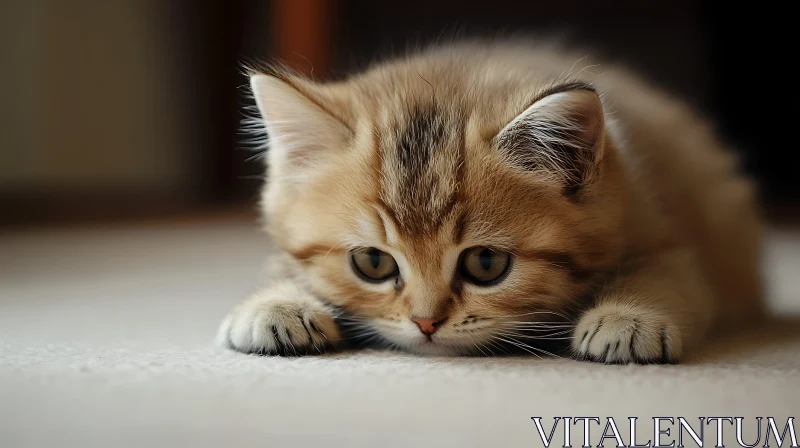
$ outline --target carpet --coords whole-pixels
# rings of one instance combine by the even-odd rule
[[[273,249],[251,221],[234,219],[218,219],[201,222],[161,223],[75,229],[13,230],[0,236],[0,447],[247,446],[408,446],[417,444],[447,446],[544,446],[533,417],[540,417],[547,436],[556,421],[554,446],[566,445],[557,417],[598,417],[599,424],[591,423],[591,444],[596,446],[610,416],[616,420],[625,444],[629,444],[629,417],[639,417],[639,443],[653,438],[654,417],[683,417],[697,427],[700,417],[743,417],[745,440],[756,440],[757,417],[774,417],[780,429],[800,410],[800,266],[800,233],[775,229],[770,234],[767,255],[770,307],[777,319],[762,327],[742,328],[736,335],[719,337],[679,366],[609,366],[562,359],[512,358],[434,358],[371,350],[298,358],[248,356],[213,347],[215,329],[230,307],[257,287],[264,270],[264,256]],[[571,446],[583,445],[583,423],[572,420]],[[709,421],[705,426],[706,446],[714,446],[717,429]],[[673,431],[660,437],[667,444],[678,436],[678,423],[660,422]],[[734,426],[724,423],[723,432],[728,444],[737,447]],[[683,433],[685,446],[697,446]],[[607,438],[604,446],[615,446],[615,439]]]

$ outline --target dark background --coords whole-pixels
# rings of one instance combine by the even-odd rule
[[[309,0],[261,1],[194,1],[119,0],[114,2],[42,0],[4,3],[0,12],[7,65],[3,83],[11,99],[3,116],[3,131],[10,138],[0,146],[0,224],[28,225],[52,222],[138,218],[220,208],[252,208],[263,168],[245,149],[238,129],[246,79],[239,70],[242,62],[279,58],[318,79],[340,77],[379,58],[427,42],[465,37],[528,34],[554,36],[592,52],[593,56],[633,67],[663,88],[680,96],[713,120],[720,133],[743,157],[744,169],[759,180],[765,211],[776,220],[791,214],[799,194],[792,162],[794,121],[791,23],[766,5],[735,6],[708,2],[574,1],[406,1],[402,2]]]

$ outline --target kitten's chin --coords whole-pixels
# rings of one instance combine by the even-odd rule
[[[473,354],[475,350],[474,347],[455,344],[448,341],[437,340],[435,336],[432,340],[425,339],[421,339],[417,341],[409,341],[397,342],[397,344],[407,351],[420,355],[435,356],[460,356]]]
[[[455,337],[450,333],[444,335],[434,334],[430,338],[420,333],[417,327],[409,322],[406,326],[373,324],[368,327],[367,333],[373,333],[387,346],[393,347],[404,351],[420,355],[439,356],[464,356],[480,354],[479,350],[475,345],[475,338],[470,339]]]

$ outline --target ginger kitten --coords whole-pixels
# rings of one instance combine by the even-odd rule
[[[219,343],[242,352],[289,355],[321,352],[354,339],[365,339],[422,354],[453,355],[541,352],[541,343],[566,339],[573,357],[609,363],[674,363],[715,326],[732,324],[760,313],[760,228],[751,185],[736,173],[736,164],[706,123],[686,106],[619,68],[600,66],[593,75],[582,58],[523,42],[471,43],[434,48],[381,64],[341,82],[318,83],[283,69],[251,74],[251,87],[269,140],[267,179],[261,203],[268,232],[283,254],[273,263],[272,280],[230,313],[219,330]]]

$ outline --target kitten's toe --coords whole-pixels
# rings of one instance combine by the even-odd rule
[[[339,337],[339,331],[330,312],[322,305],[314,302],[308,303],[302,300],[286,299],[279,299],[272,297],[266,297],[259,300],[255,298],[240,305],[224,320],[219,330],[217,340],[220,345],[245,353],[252,353],[266,355],[294,356],[321,353],[332,347]]]
[[[681,337],[677,327],[670,322],[667,316],[654,311],[628,305],[606,304],[590,310],[580,318],[573,335],[572,346],[573,353],[577,358],[606,363],[668,363],[677,362],[681,351]]]

